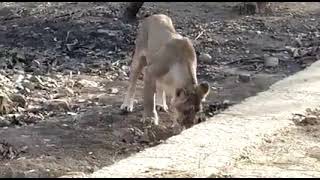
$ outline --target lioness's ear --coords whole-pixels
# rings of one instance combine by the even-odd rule
[[[205,99],[206,97],[209,93],[210,88],[208,83],[206,82],[202,82],[204,83],[199,84],[197,88],[197,93],[200,95],[201,99]]]

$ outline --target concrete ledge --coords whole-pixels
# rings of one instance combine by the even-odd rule
[[[147,149],[126,159],[120,161],[111,166],[105,167],[93,173],[88,177],[132,177],[207,177],[212,174],[229,167],[233,164],[234,158],[238,157],[243,149],[249,146],[256,145],[262,141],[265,135],[270,135],[282,128],[289,126],[291,122],[292,113],[302,112],[307,108],[312,108],[317,107],[320,103],[320,62],[316,62],[309,68],[274,84],[268,91],[260,93],[256,96],[248,98],[241,103],[232,107],[207,121],[182,132],[181,134],[170,138],[164,143],[155,147]]]

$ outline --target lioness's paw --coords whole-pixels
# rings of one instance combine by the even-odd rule
[[[129,103],[123,103],[120,108],[122,111],[128,112],[132,112],[133,110],[133,103],[127,104]]]
[[[158,105],[156,105],[156,110],[159,111],[164,112],[168,112],[168,106]]]

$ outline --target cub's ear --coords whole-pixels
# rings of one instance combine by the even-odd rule
[[[197,87],[197,92],[198,94],[201,98],[202,99],[204,100],[209,93],[210,89],[210,87],[208,83],[206,82],[202,82],[204,83],[200,83]]]

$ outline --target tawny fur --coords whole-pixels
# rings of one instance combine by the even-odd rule
[[[172,97],[170,105],[177,114],[176,118],[182,121],[188,121],[185,119],[192,119],[200,109],[200,102],[209,94],[209,85],[205,83],[198,84],[196,74],[197,62],[195,50],[192,43],[189,39],[178,34],[174,27],[171,19],[167,16],[162,14],[154,15],[147,18],[140,24],[137,37],[135,43],[135,50],[131,65],[131,71],[128,89],[122,105],[121,109],[132,112],[137,79],[142,71],[144,75],[144,120],[150,120],[153,124],[158,124],[158,116],[156,110],[156,106],[161,107],[162,110],[167,111],[168,107],[166,101],[166,96]]]

